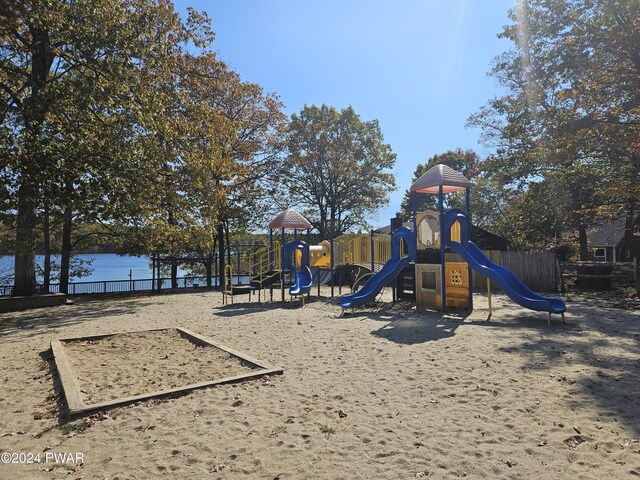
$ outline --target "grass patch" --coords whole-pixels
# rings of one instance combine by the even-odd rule
[[[62,433],[65,435],[82,433],[89,426],[83,421],[76,421],[78,422],[68,423],[62,426]]]
[[[0,331],[11,329],[19,328],[19,322],[16,320],[3,320],[1,321],[0,322]]]
[[[327,425],[324,425],[320,427],[320,429],[321,433],[325,434],[327,437],[328,438],[333,434],[337,433],[336,432],[336,429]]]

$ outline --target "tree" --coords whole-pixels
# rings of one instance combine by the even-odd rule
[[[158,110],[150,106],[160,100],[154,91],[140,89],[138,71],[145,64],[161,65],[190,42],[201,48],[206,47],[212,38],[207,18],[191,11],[188,20],[183,23],[169,2],[149,0],[98,0],[89,2],[33,1],[19,0],[0,9],[0,37],[2,41],[0,64],[0,117],[2,121],[0,156],[2,163],[0,170],[9,182],[8,189],[12,198],[10,208],[15,210],[16,249],[15,254],[15,295],[28,295],[35,292],[35,261],[36,231],[39,221],[38,207],[57,191],[48,187],[51,178],[57,175],[59,163],[63,158],[66,142],[79,133],[68,129],[69,118],[91,117],[95,113],[94,123],[103,115],[118,115],[123,112],[145,115]],[[75,173],[97,177],[103,165],[90,162],[102,156],[90,156],[86,169]],[[67,178],[57,200],[64,200],[75,186],[77,178]],[[131,169],[121,168],[121,173],[131,174]],[[66,226],[71,206],[67,205]]]
[[[412,182],[414,182],[430,169],[439,164],[444,164],[461,173],[470,181],[480,173],[479,157],[474,151],[470,150],[463,151],[460,147],[457,149],[434,155],[428,159],[425,163],[417,165],[414,171]],[[431,195],[419,194],[416,198],[416,203],[417,213],[428,209],[437,209],[438,205],[437,195]],[[404,218],[408,219],[413,217],[413,207],[411,201],[411,193],[409,188],[405,192],[401,205],[401,212]]]
[[[150,251],[176,256],[182,253],[191,253],[207,258],[217,244],[220,255],[220,275],[224,274],[224,259],[230,224],[237,228],[244,226],[254,217],[259,217],[260,210],[257,206],[264,194],[265,179],[278,170],[283,132],[286,122],[281,103],[275,95],[265,94],[259,85],[244,82],[210,51],[196,56],[186,54],[181,56],[174,72],[176,76],[164,86],[155,86],[165,93],[163,120],[152,126],[153,135],[146,135],[141,145],[149,152],[144,156],[154,156],[162,161],[161,172],[162,181],[150,186],[142,196],[144,206],[133,220],[139,233],[134,242]],[[172,278],[175,283],[177,267],[177,262],[172,267]]]
[[[353,228],[368,226],[367,216],[388,203],[388,193],[395,189],[395,180],[389,170],[394,167],[396,156],[384,139],[377,120],[362,121],[351,106],[339,111],[333,107],[323,106],[306,106],[297,114],[292,115],[287,137],[288,156],[279,177],[285,188],[285,201],[293,205],[298,204],[304,208],[304,212],[323,238],[340,234]]]
[[[578,229],[581,259],[587,259],[586,228],[597,214],[605,210],[624,210],[627,218],[626,236],[632,236],[632,222],[640,196],[640,145],[637,140],[640,129],[640,18],[637,1],[623,2],[608,0],[531,0],[518,2],[509,15],[514,24],[506,26],[500,36],[513,42],[513,49],[497,57],[491,74],[507,89],[503,96],[493,99],[469,120],[470,125],[482,128],[484,142],[496,149],[489,167],[505,186],[519,188],[524,192],[530,185],[549,179],[562,193],[567,207],[562,216],[566,226]]]

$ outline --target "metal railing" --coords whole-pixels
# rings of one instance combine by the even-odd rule
[[[99,294],[152,291],[153,279],[127,279],[125,280],[87,281],[73,282],[69,282],[68,291],[68,295]],[[201,286],[206,286],[207,277],[202,276],[189,276],[185,277],[178,277],[178,288],[191,288]],[[0,296],[11,296],[13,293],[13,285],[0,285]],[[171,289],[171,277],[161,277],[161,289]],[[49,286],[49,293],[58,293],[60,290],[60,285],[56,283]],[[217,279],[212,277],[213,287],[217,286]],[[38,289],[41,293],[43,292],[42,285]]]

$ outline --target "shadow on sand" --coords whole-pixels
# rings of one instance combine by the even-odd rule
[[[111,301],[107,302],[99,298],[83,298],[73,305],[68,305],[17,312],[5,313],[0,316],[0,337],[3,342],[8,342],[15,333],[28,331],[27,336],[32,337],[51,333],[50,329],[55,329],[100,320],[106,317],[123,315],[132,313],[153,300],[147,297],[140,297],[133,301]]]

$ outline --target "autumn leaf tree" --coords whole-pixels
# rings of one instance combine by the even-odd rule
[[[146,191],[141,193],[142,207],[132,221],[137,234],[128,240],[138,248],[175,257],[185,253],[207,258],[218,247],[221,276],[224,271],[224,261],[231,224],[239,230],[253,219],[260,218],[260,206],[268,180],[278,168],[281,161],[282,136],[286,122],[281,103],[274,94],[265,94],[259,85],[245,82],[212,52],[203,52],[197,55],[183,54],[176,65],[174,78],[165,85],[157,85],[154,89],[164,95],[164,112],[138,144],[148,152],[143,156],[157,158],[161,165],[158,182],[148,184]],[[173,262],[171,271],[172,283],[176,284],[177,262]]]
[[[9,183],[10,201],[6,207],[15,213],[15,295],[30,295],[36,291],[35,256],[36,230],[43,219],[40,212],[49,212],[52,204],[56,204],[69,226],[69,214],[82,199],[80,184],[92,185],[96,178],[108,178],[107,171],[135,177],[154,168],[142,161],[125,166],[124,162],[135,157],[124,154],[109,158],[99,153],[100,145],[109,144],[103,136],[115,134],[110,140],[115,143],[126,137],[126,132],[100,128],[105,118],[129,116],[132,124],[149,124],[159,111],[161,98],[139,81],[138,70],[149,63],[158,71],[167,70],[170,60],[190,42],[197,47],[206,47],[213,37],[206,17],[191,11],[187,20],[183,22],[168,0],[102,0],[87,2],[39,1],[30,2],[19,0],[0,8],[0,36],[2,40],[0,63],[0,117],[2,121],[2,141],[0,145],[1,170]],[[82,137],[91,131],[100,133],[101,139]],[[73,154],[74,150],[83,153],[81,165],[76,163],[81,157]],[[65,247],[71,248],[67,234]]]
[[[487,167],[505,187],[523,192],[536,183],[546,182],[565,209],[561,215],[565,227],[577,229],[582,260],[589,258],[586,230],[602,212],[621,212],[626,216],[625,237],[630,239],[640,196],[640,172],[638,135],[640,131],[640,19],[637,2],[623,2],[608,0],[522,0],[510,13],[512,24],[506,26],[500,36],[513,42],[513,48],[496,58],[491,73],[505,88],[505,94],[492,100],[469,119],[469,125],[482,128],[484,143],[495,149]]]

